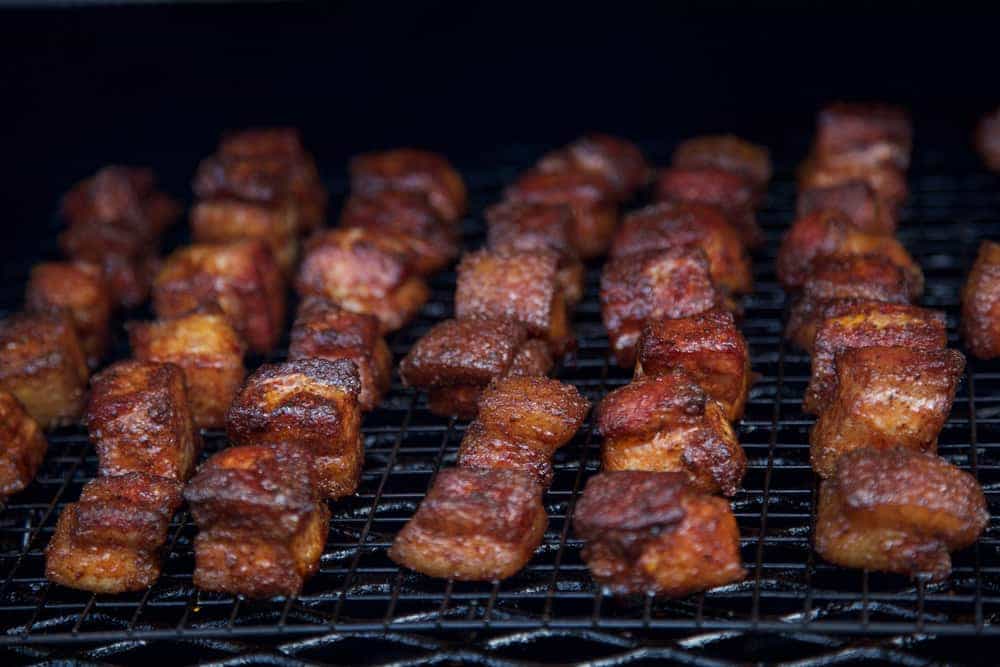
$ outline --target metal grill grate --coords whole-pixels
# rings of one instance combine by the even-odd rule
[[[82,429],[52,433],[50,453],[35,482],[0,511],[0,655],[19,660],[67,656],[140,661],[150,646],[169,645],[174,654],[196,660],[260,653],[261,659],[312,659],[335,649],[341,658],[423,659],[432,656],[480,662],[552,655],[556,658],[613,656],[625,661],[668,657],[693,661],[799,658],[823,654],[837,658],[912,662],[908,647],[920,637],[1000,635],[1000,626],[990,625],[1000,614],[1000,530],[995,519],[977,545],[955,556],[953,577],[938,585],[914,584],[906,578],[844,570],[824,563],[809,549],[817,486],[808,464],[808,418],[799,405],[809,374],[809,358],[786,348],[780,337],[786,300],[772,273],[778,238],[793,216],[794,186],[790,169],[780,170],[760,218],[769,242],[755,258],[756,290],[745,302],[744,330],[759,375],[738,432],[749,459],[747,477],[733,504],[740,526],[743,559],[750,574],[744,582],[681,600],[605,598],[590,579],[567,521],[586,478],[598,469],[599,442],[588,424],[555,458],[556,477],[544,500],[551,520],[543,545],[524,571],[502,583],[447,582],[400,570],[386,556],[386,547],[417,506],[441,466],[452,465],[466,424],[432,416],[423,397],[395,384],[383,406],[365,419],[366,467],[358,494],[334,504],[331,531],[319,572],[295,600],[260,602],[198,592],[192,585],[194,527],[184,511],[173,522],[162,579],[148,592],[116,596],[96,596],[49,585],[44,579],[44,551],[62,505],[75,500],[96,469],[96,459]],[[1000,180],[981,172],[968,154],[952,162],[924,152],[911,173],[912,194],[901,238],[923,267],[929,284],[924,304],[947,311],[953,345],[959,286],[980,238],[1000,236]],[[1000,515],[1000,364],[970,360],[967,376],[940,439],[940,454],[979,477],[994,513]],[[599,265],[588,270],[586,297],[575,316],[580,352],[557,373],[594,401],[630,377],[609,363],[597,300]],[[431,325],[451,313],[454,273],[435,277],[432,300],[418,320],[390,341],[397,358]],[[501,186],[542,151],[531,148],[504,169],[468,171],[474,213],[498,199]],[[8,281],[5,305],[14,308],[31,258],[26,258],[18,279]],[[484,232],[476,217],[466,221],[467,248],[480,244]],[[210,433],[206,443],[209,453],[224,445],[222,433]],[[645,148],[661,164],[669,155],[653,143]],[[747,644],[745,636],[777,638]]]

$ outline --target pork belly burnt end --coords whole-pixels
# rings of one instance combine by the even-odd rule
[[[994,111],[984,116],[977,125],[975,140],[976,147],[989,169],[1000,172],[1000,107]]]
[[[331,360],[347,359],[354,362],[358,369],[360,384],[359,405],[362,410],[369,411],[378,406],[390,386],[392,366],[392,356],[387,344],[380,334],[378,320],[374,316],[350,312],[321,297],[306,297],[300,304],[290,338],[289,359],[319,358]]]
[[[609,393],[601,402],[596,413],[597,429],[604,438],[602,460],[604,470],[640,470],[683,473],[692,485],[706,492],[733,496],[741,482],[746,466],[746,459],[722,405],[707,396],[688,374],[680,370],[672,370],[656,376],[643,376],[628,384]]]
[[[710,167],[738,173],[751,183],[759,198],[765,193],[772,174],[772,166],[768,149],[733,135],[705,135],[684,140],[674,151],[671,162],[672,166],[680,168],[697,168]]]
[[[560,356],[576,346],[570,323],[570,319],[564,293],[558,280],[558,254],[548,251],[531,252],[482,250],[466,254],[459,263],[455,299],[455,313],[458,318],[480,318],[511,319],[523,324],[532,336],[548,341],[553,353]]]
[[[749,353],[743,335],[737,328],[732,314],[722,309],[714,309],[690,317],[673,319],[658,319],[648,321],[639,341],[636,375],[655,375],[675,369],[683,369],[700,385],[709,396],[722,404],[729,419],[734,420],[742,416],[751,380]]]
[[[130,473],[125,475],[99,477],[86,485],[78,502],[67,505],[60,515],[52,538],[46,549],[46,577],[49,581],[69,587],[96,593],[117,593],[142,590],[155,583],[161,572],[161,552],[166,541],[171,518],[181,503],[182,484],[178,481],[144,473]]]
[[[938,436],[949,414],[965,364],[963,355],[955,350],[914,350],[907,347],[867,347],[848,350],[836,356],[836,387],[829,405],[823,410],[810,433],[811,461],[814,471],[824,478],[832,476],[837,459],[847,451],[864,447],[879,449],[900,447],[936,453]]]
[[[30,312],[63,312],[71,319],[89,366],[95,368],[106,354],[110,336],[110,320],[112,308],[110,288],[104,277],[101,267],[95,264],[84,262],[48,262],[35,265],[32,269],[25,296],[25,308]]]
[[[847,103],[839,102],[827,106],[818,113],[813,153],[823,162],[870,165],[889,164],[899,169],[908,169],[912,144],[912,126],[907,113],[902,108],[880,103]]]
[[[227,418],[227,435],[233,444],[274,444],[295,443],[312,454],[315,481],[322,496],[334,499],[353,493],[360,479],[363,462],[363,449],[360,430],[361,416],[357,401],[360,384],[356,367],[351,360],[300,359],[283,363],[264,365],[251,374],[230,408]]]
[[[350,184],[352,193],[363,195],[374,195],[389,190],[399,190],[424,194],[442,219],[452,223],[457,222],[464,214],[467,208],[466,189],[461,176],[444,156],[427,151],[405,148],[365,154],[352,158],[350,165]]]
[[[508,578],[523,568],[541,543],[548,520],[541,498],[541,488],[529,474],[514,470],[496,470],[465,468],[452,468],[441,471],[411,520],[398,533],[388,554],[397,563],[428,576],[469,581],[488,581]]]
[[[0,390],[0,501],[11,495],[21,491],[33,480],[45,456],[47,449],[47,441],[37,423],[27,412],[14,395],[4,390]]]
[[[329,528],[329,510],[321,497],[313,476],[311,453],[293,443],[234,446],[217,453],[203,464],[183,493],[199,531],[195,541],[194,585],[204,590],[225,592],[256,598],[297,595],[309,577],[317,571]]]
[[[639,148],[634,144],[626,140],[602,134],[592,134],[578,139],[561,149],[545,155],[538,163],[538,169],[543,172],[583,171],[599,176],[607,182],[609,195],[620,201],[628,200],[649,181],[650,169]]]
[[[582,556],[595,580],[616,594],[649,593],[678,597],[739,581],[746,575],[741,565],[738,526],[727,501],[700,492],[687,484],[682,474],[665,472],[619,471],[601,473],[589,479],[574,512],[573,525],[576,535],[586,541]]]
[[[92,176],[78,183],[64,195],[61,207],[62,216],[70,226],[85,227],[114,224],[122,225],[136,232],[149,241],[156,239],[177,220],[182,210],[179,204],[156,190],[156,179],[152,170],[146,168],[112,165],[101,169]]]
[[[884,206],[873,189],[865,180],[857,179],[822,187],[813,187],[800,192],[797,202],[797,216],[801,218],[825,210],[832,210],[840,212],[862,231],[873,234],[888,235],[895,233],[897,221],[893,211]]]
[[[602,273],[600,297],[603,323],[609,334],[612,351],[618,364],[627,368],[635,365],[637,341],[647,320],[654,319],[688,317],[719,306],[724,301],[711,280],[709,265],[704,252],[697,248],[681,247],[667,250],[638,253],[614,259],[606,263]]]
[[[206,429],[224,426],[226,413],[246,374],[243,360],[245,345],[227,319],[220,314],[196,313],[181,318],[152,322],[135,322],[128,325],[130,343],[135,357],[143,361],[175,364],[183,370],[195,425]]]
[[[429,288],[413,267],[413,258],[406,244],[400,239],[367,229],[352,228],[320,231],[307,242],[305,255],[296,280],[296,289],[301,296],[322,296],[353,312],[375,315],[379,319],[383,333],[399,329],[414,317],[429,297]]]
[[[932,454],[904,449],[889,450],[857,449],[842,456],[836,465],[834,476],[821,484],[816,525],[815,548],[824,559],[841,566],[924,576],[934,580],[944,579],[951,571],[950,553],[971,545],[988,524],[989,516],[983,492],[973,477]]]
[[[855,182],[859,180],[863,181],[875,192],[880,208],[894,217],[898,216],[908,194],[908,187],[905,173],[898,168],[888,163],[874,164],[847,162],[825,162],[812,157],[803,162],[798,171],[797,182],[799,191],[804,192],[816,188],[826,188]]]
[[[980,244],[977,256],[962,291],[961,332],[969,351],[975,356],[982,359],[988,359],[1000,356],[1000,244],[992,241],[984,241]]]
[[[192,208],[190,221],[193,239],[199,243],[224,243],[245,240],[259,240],[266,243],[283,276],[290,278],[293,274],[299,251],[298,230],[299,225],[296,211],[291,204],[269,205],[232,199],[219,198],[199,201]]]
[[[865,302],[845,313],[826,319],[819,327],[814,341],[811,376],[803,402],[803,411],[818,415],[829,405],[836,387],[836,358],[849,349],[888,346],[901,346],[920,351],[932,351],[944,349],[946,345],[946,327],[943,313],[908,305]]]
[[[135,230],[117,222],[113,223],[89,223],[73,225],[59,235],[58,242],[63,253],[71,259],[95,264],[101,268],[110,291],[111,300],[114,305],[129,308],[139,306],[148,298],[151,285],[159,266],[156,256],[159,243],[150,240]]]
[[[754,191],[751,183],[738,173],[712,167],[690,168],[671,167],[660,172],[658,177],[656,191],[657,199],[666,201],[675,200],[693,202],[717,207],[723,212],[730,223],[739,234],[742,241],[749,248],[758,247],[763,241],[762,232],[757,223],[754,211]]]
[[[154,283],[153,296],[154,309],[159,319],[175,318],[206,308],[218,308],[231,322],[253,351],[263,353],[270,351],[278,342],[284,321],[285,297],[281,274],[267,245],[260,241],[241,241],[224,244],[195,244],[176,250],[165,262]]]
[[[84,410],[88,367],[76,333],[68,316],[51,313],[15,314],[0,321],[0,387],[13,394],[44,430],[75,424]]]

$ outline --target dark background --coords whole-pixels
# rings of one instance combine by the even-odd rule
[[[4,134],[0,184],[4,257],[32,252],[39,225],[49,225],[58,195],[74,181],[110,161],[156,166],[168,190],[182,196],[199,157],[211,152],[222,129],[257,124],[291,124],[301,128],[327,179],[342,178],[346,156],[361,150],[396,144],[420,145],[445,152],[460,165],[503,161],[513,143],[559,144],[590,128],[665,142],[702,131],[734,131],[770,145],[779,157],[802,155],[817,105],[834,98],[883,99],[910,105],[917,118],[917,142],[929,123],[943,140],[966,143],[976,115],[1000,102],[996,16],[952,15],[905,7],[755,3],[676,5],[433,2],[401,4],[369,2],[336,4],[170,5],[0,10],[0,112]]]

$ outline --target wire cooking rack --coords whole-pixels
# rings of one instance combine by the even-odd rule
[[[452,465],[466,424],[430,415],[425,397],[402,387],[396,378],[384,405],[364,419],[366,464],[359,492],[334,504],[330,534],[319,570],[296,599],[259,602],[197,591],[192,585],[194,527],[186,510],[172,524],[161,580],[143,593],[99,597],[46,583],[43,551],[60,511],[96,473],[96,458],[82,428],[51,433],[49,455],[31,488],[10,499],[0,514],[0,663],[9,664],[68,657],[99,662],[139,663],[169,657],[178,663],[208,660],[283,664],[384,661],[501,664],[522,660],[559,662],[599,658],[614,664],[667,658],[698,665],[753,660],[920,664],[937,656],[990,662],[989,655],[969,648],[1000,636],[1000,549],[1000,533],[995,519],[976,546],[955,555],[953,575],[944,583],[923,585],[903,577],[838,569],[819,560],[810,547],[817,486],[808,464],[808,430],[812,421],[799,408],[809,373],[809,358],[786,347],[781,338],[786,300],[772,272],[777,243],[795,208],[792,169],[779,170],[760,218],[769,241],[755,257],[756,291],[745,300],[744,330],[758,375],[738,434],[750,460],[743,488],[733,500],[748,577],[743,582],[681,600],[607,597],[594,585],[580,557],[581,546],[567,522],[586,479],[599,469],[599,443],[589,423],[555,458],[555,480],[544,498],[550,521],[543,544],[524,571],[500,583],[460,583],[430,578],[400,569],[385,555],[392,538],[412,514],[441,467]],[[900,236],[923,267],[928,286],[924,304],[947,311],[954,346],[958,290],[980,238],[1000,236],[1000,180],[983,172],[969,154],[950,160],[918,149],[909,207]],[[1000,364],[970,360],[966,377],[940,438],[940,454],[979,477],[995,515],[1000,515]],[[588,268],[586,294],[574,317],[580,351],[557,372],[593,401],[629,380],[629,374],[609,364],[597,297],[600,266]],[[447,271],[432,280],[433,297],[416,322],[389,340],[397,359],[433,324],[451,313],[455,275]],[[466,171],[474,215],[499,198],[501,187],[543,151],[534,146],[505,168]],[[31,257],[21,267],[8,266],[3,305],[16,309]],[[484,237],[479,215],[466,220],[466,247],[476,247]],[[646,144],[647,151],[660,165],[668,159],[667,145]],[[207,453],[224,446],[224,434],[212,431],[205,440]],[[129,351],[119,329],[117,347],[120,357]]]

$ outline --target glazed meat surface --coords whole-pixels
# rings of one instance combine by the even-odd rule
[[[427,151],[405,148],[361,155],[352,159],[350,165],[350,185],[353,193],[366,196],[373,195],[389,190],[399,190],[424,194],[442,219],[448,222],[457,222],[464,214],[467,207],[465,185],[459,173],[443,156]]]
[[[191,212],[191,228],[194,241],[201,243],[225,243],[246,240],[261,240],[268,246],[275,261],[287,279],[293,274],[299,251],[298,231],[300,227],[298,217],[293,205],[287,202],[273,205],[222,198],[202,200],[195,204]]]
[[[25,308],[30,312],[61,312],[69,316],[73,324],[89,366],[94,369],[105,355],[110,340],[110,321],[112,309],[111,292],[100,266],[91,263],[77,262],[48,262],[35,265],[32,269],[25,295]]]
[[[881,235],[891,235],[896,231],[897,221],[893,211],[885,208],[872,188],[864,179],[857,179],[822,187],[813,187],[800,192],[797,202],[797,216],[801,218],[826,210],[837,211],[845,216],[860,230],[867,233]]]
[[[988,359],[1000,356],[1000,244],[990,241],[984,241],[980,244],[977,256],[962,291],[961,332],[969,351],[975,356],[982,359]]]
[[[845,162],[868,165],[889,164],[899,169],[905,169],[909,166],[912,143],[912,126],[907,113],[901,108],[879,103],[840,103],[828,105],[818,113],[814,147],[814,153],[826,162]]]
[[[841,161],[820,161],[815,156],[806,160],[798,170],[798,188],[801,193],[814,188],[826,188],[862,180],[876,193],[879,208],[896,218],[908,195],[908,188],[905,172],[889,163],[868,164],[863,162]]]
[[[131,308],[141,305],[148,298],[151,285],[159,266],[156,256],[158,243],[151,242],[139,232],[120,223],[83,223],[74,225],[60,234],[58,239],[59,247],[66,256],[74,260],[91,263],[100,267],[110,290],[113,305]]]
[[[998,109],[984,116],[977,125],[975,140],[976,147],[988,167],[994,171],[1000,171],[1000,107]]]
[[[178,203],[156,190],[156,178],[151,169],[116,165],[112,165],[101,169],[92,176],[78,183],[63,197],[61,209],[62,216],[70,226],[81,226],[86,227],[111,224],[122,225],[136,232],[149,242],[159,237],[181,215],[181,208]]]
[[[577,139],[564,148],[545,155],[538,163],[538,169],[543,172],[557,172],[580,171],[594,174],[604,179],[608,185],[608,194],[618,200],[623,201],[629,199],[649,181],[650,169],[640,149],[634,144],[626,140],[602,134],[592,134]]]
[[[730,224],[736,229],[745,245],[752,248],[760,245],[763,240],[762,232],[757,224],[754,212],[754,190],[751,182],[738,173],[713,167],[686,168],[672,167],[661,171],[658,177],[656,189],[657,199],[667,201],[674,200],[685,201],[718,207],[725,215]]]
[[[682,169],[715,168],[736,173],[748,180],[758,194],[765,192],[772,175],[772,166],[768,149],[733,135],[705,135],[688,139],[680,143],[673,153],[671,165]]]
[[[36,421],[32,418],[14,395],[4,390],[0,390],[0,501],[26,488],[34,478],[44,459],[47,449],[47,441]]]

